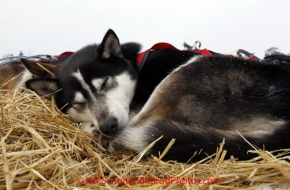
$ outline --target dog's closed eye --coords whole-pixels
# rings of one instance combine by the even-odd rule
[[[72,104],[73,107],[78,110],[82,110],[86,108],[87,102],[76,102]]]
[[[101,86],[101,90],[103,90],[106,86],[110,78],[108,77],[106,78],[105,78]]]

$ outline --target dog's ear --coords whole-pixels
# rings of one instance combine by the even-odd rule
[[[46,79],[37,78],[35,79],[31,79],[26,82],[26,87],[31,90],[35,91],[38,95],[42,96],[50,100],[53,95],[60,89],[58,85],[58,81],[56,79],[44,78]]]
[[[21,61],[25,66],[28,70],[29,71],[34,75],[38,76],[39,77],[45,77],[54,78],[58,75],[60,68],[60,66],[59,65],[55,65],[51,64],[41,63],[41,64],[34,61],[25,59],[21,59]]]
[[[121,50],[121,48],[118,37],[117,36],[113,30],[109,29],[105,35],[102,42],[99,47],[99,52],[98,52],[101,58],[106,59],[110,57],[110,55],[113,55],[119,57],[123,57]]]

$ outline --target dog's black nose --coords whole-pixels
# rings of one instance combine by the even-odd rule
[[[116,134],[118,130],[118,121],[116,117],[110,116],[106,118],[107,119],[102,120],[99,127],[100,127],[100,130],[104,135],[111,136]]]

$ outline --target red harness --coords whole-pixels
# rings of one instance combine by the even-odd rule
[[[145,63],[148,57],[149,53],[155,50],[164,49],[170,49],[182,52],[183,51],[194,52],[199,54],[203,56],[211,56],[212,54],[209,50],[205,49],[199,50],[200,49],[192,50],[180,50],[175,47],[172,45],[168,43],[164,42],[159,42],[161,43],[157,43],[150,48],[145,51],[142,52],[138,54],[137,59],[137,65],[140,71],[141,69]],[[65,52],[59,55],[55,56],[56,59],[58,59],[62,56],[68,56],[73,54],[75,52]]]
[[[68,52],[64,52],[61,54],[56,56],[55,55],[56,59],[58,59],[62,56],[69,56],[73,54],[75,52],[71,52],[67,51]]]
[[[212,54],[209,50],[205,49],[199,50],[198,49],[194,50],[180,50],[175,47],[169,43],[161,42],[154,45],[150,48],[149,49],[138,54],[137,61],[137,65],[140,71],[141,69],[145,63],[148,57],[149,53],[155,50],[162,49],[170,49],[178,51],[183,51],[194,52],[199,54],[203,56],[211,56]]]

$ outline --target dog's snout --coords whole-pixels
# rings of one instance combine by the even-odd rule
[[[111,136],[116,134],[118,130],[118,121],[116,117],[110,116],[109,116],[100,123],[100,130],[104,135]]]

